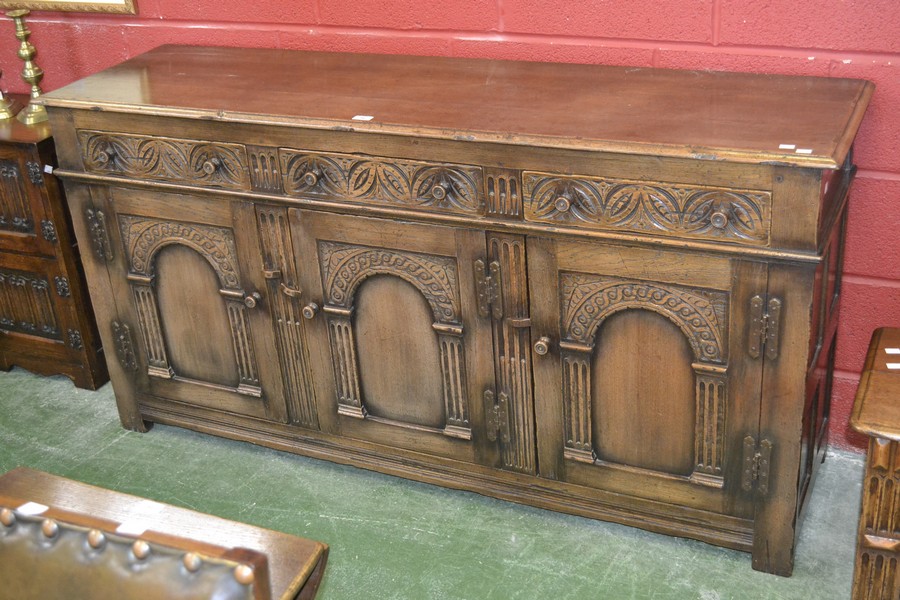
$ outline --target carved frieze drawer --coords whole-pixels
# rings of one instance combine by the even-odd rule
[[[534,222],[697,239],[715,240],[762,246],[769,246],[771,197],[770,192],[581,176],[570,177],[538,172],[523,172],[524,210],[526,220]]]
[[[354,202],[408,209],[476,215],[484,214],[483,173],[479,166],[424,162],[348,154],[322,153],[282,148],[279,151],[285,193],[291,196],[327,199],[342,199]]]
[[[85,169],[89,172],[194,185],[243,190],[250,190],[246,151],[243,145],[151,136],[131,135],[98,131],[83,130],[78,132]]]

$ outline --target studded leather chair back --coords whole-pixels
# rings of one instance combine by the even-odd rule
[[[266,557],[262,553],[241,548],[231,549],[147,531],[122,534],[121,524],[47,507],[36,516],[20,510],[0,506],[0,599],[20,600],[60,598],[94,600],[182,600],[205,599],[228,600],[270,600]]]

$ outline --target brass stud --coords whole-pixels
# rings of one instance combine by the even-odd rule
[[[190,572],[194,572],[198,571],[201,566],[202,562],[201,558],[195,553],[186,553],[183,558],[183,563],[186,569]]]
[[[133,543],[132,548],[132,552],[137,559],[142,560],[148,557],[150,553],[150,547],[148,543],[142,540],[138,540]]]
[[[251,585],[254,581],[254,570],[250,565],[240,564],[234,570],[234,575],[236,580],[243,585]]]
[[[59,526],[54,520],[50,519],[45,519],[42,523],[41,529],[43,534],[48,538],[52,538],[56,536],[59,532]]]
[[[0,523],[6,527],[10,527],[14,524],[16,520],[14,512],[8,508],[0,509]]]
[[[87,540],[90,547],[96,549],[100,549],[104,546],[106,542],[106,537],[100,530],[93,529],[88,532]]]

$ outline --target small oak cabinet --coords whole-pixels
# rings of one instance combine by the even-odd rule
[[[552,509],[624,523],[753,552],[753,568],[790,575],[798,524],[826,445],[847,193],[854,171],[849,150],[873,88],[862,81],[504,62],[204,48],[164,47],[46,96],[78,237],[89,251],[85,266],[124,426],[139,430],[158,421]]]
[[[0,122],[0,371],[17,366],[45,375],[65,374],[80,388],[96,389],[108,381],[107,370],[79,259],[79,250],[73,235],[68,210],[59,181],[50,172],[55,165],[54,145],[48,123],[26,126],[15,119]]]

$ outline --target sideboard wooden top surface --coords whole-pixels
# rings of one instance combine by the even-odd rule
[[[44,96],[47,106],[191,117],[218,120],[422,136],[435,138],[755,163],[772,163],[833,169],[843,163],[875,86],[862,80],[469,59],[178,46],[164,46]]]

